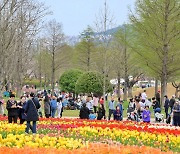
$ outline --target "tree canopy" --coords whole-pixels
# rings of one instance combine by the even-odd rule
[[[103,92],[103,76],[100,74],[96,72],[88,72],[84,73],[82,76],[81,75],[77,81],[76,86],[76,93],[84,93],[89,94],[94,93],[100,96],[102,96]],[[106,92],[110,92],[112,91],[112,87],[109,81],[107,79],[106,82]]]
[[[75,69],[70,69],[72,70],[68,70],[63,73],[60,78],[60,87],[62,91],[70,92],[75,93],[75,86],[77,81],[82,74],[83,72],[79,70]]]

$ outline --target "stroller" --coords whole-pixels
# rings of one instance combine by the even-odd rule
[[[135,110],[132,108],[128,108],[127,113],[127,120],[135,121],[139,122],[140,120],[138,115],[136,111],[135,113]]]
[[[161,110],[162,109],[158,108],[156,109],[155,110],[155,121],[158,122],[162,122],[160,121],[164,122],[164,114],[161,114]]]

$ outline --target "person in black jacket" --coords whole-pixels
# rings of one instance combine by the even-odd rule
[[[171,114],[175,103],[175,97],[174,94],[170,100],[169,104],[170,110],[170,112]]]
[[[164,105],[166,116],[166,120],[168,116],[169,101],[168,96],[167,95],[163,96],[165,97],[165,101]]]
[[[89,116],[90,112],[88,108],[87,109],[86,104],[85,102],[80,110],[80,116],[79,114],[80,119],[89,119]]]
[[[19,110],[19,114],[20,124],[23,124],[26,120],[26,116],[24,112],[24,109],[26,105],[26,97],[25,96],[21,96],[21,100],[18,104]]]
[[[10,95],[10,99],[7,101],[6,108],[8,111],[8,122],[10,123],[15,122],[13,123],[17,123],[18,115],[18,108],[17,101],[15,101],[15,96],[16,95],[12,94]]]
[[[105,119],[106,119],[104,105],[102,104],[100,104],[99,108],[97,114],[98,112],[97,120],[102,120],[103,116],[104,118]]]
[[[29,133],[29,129],[32,127],[32,132],[34,135],[36,132],[36,121],[40,120],[39,119],[38,112],[37,110],[40,108],[40,104],[38,98],[35,98],[35,97],[34,93],[32,93],[30,94],[30,98],[27,102],[25,108],[26,120],[27,122],[26,133]],[[33,126],[32,126],[31,125],[31,121],[33,122]]]

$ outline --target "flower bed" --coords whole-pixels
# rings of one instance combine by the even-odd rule
[[[11,153],[13,149],[18,153],[29,148],[28,153],[34,153],[38,150],[47,153],[75,153],[73,152],[82,153],[90,153],[94,150],[94,153],[130,153],[131,150],[134,153],[142,153],[146,152],[153,153],[161,153],[166,152],[170,153],[175,152],[180,152],[180,128],[171,126],[154,124],[138,123],[127,121],[120,122],[114,121],[94,121],[75,119],[41,119],[38,123],[38,135],[29,135],[24,133],[25,125],[11,124],[7,124],[7,117],[0,117],[0,153]]]

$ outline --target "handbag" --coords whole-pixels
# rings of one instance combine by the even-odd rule
[[[32,101],[35,108],[38,116],[39,116],[39,114],[37,110],[36,106],[33,100],[31,98],[31,102]]]

